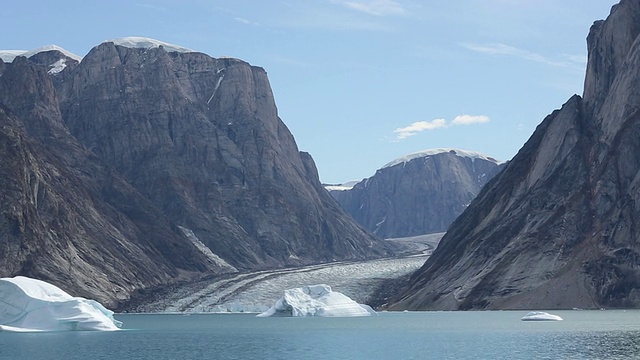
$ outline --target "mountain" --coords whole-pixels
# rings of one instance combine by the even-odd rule
[[[146,38],[124,38],[101,43],[81,59],[57,47],[48,47],[27,57],[15,53],[11,63],[0,62],[0,134],[3,138],[0,171],[0,276],[26,275],[51,282],[73,294],[97,299],[112,307],[122,307],[134,295],[182,281],[228,272],[384,256],[392,251],[383,242],[361,229],[322,188],[311,155],[299,151],[292,135],[279,117],[265,70],[233,58],[217,59],[185,48]]]
[[[464,210],[486,182],[499,172],[502,167],[500,162],[492,158],[476,152],[454,149],[432,149],[408,155],[390,162],[376,172],[373,176],[358,183],[351,187],[327,187],[331,194],[350,215],[366,229],[383,238],[404,237],[445,231],[457,216]]]
[[[500,174],[490,181],[466,210],[452,225],[431,257],[390,304],[391,309],[498,309],[640,307],[640,148],[640,0],[624,0],[613,7],[606,21],[595,21],[588,35],[588,60],[583,97],[575,95],[544,119],[524,146]]]

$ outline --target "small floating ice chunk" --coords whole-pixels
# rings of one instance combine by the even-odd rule
[[[107,309],[96,301],[72,296],[55,286],[43,281],[26,277],[18,276],[13,278],[0,278],[0,331],[23,332],[62,331],[83,331],[87,330],[102,331],[110,331],[119,330],[121,323],[113,318],[113,312]]]
[[[535,311],[527,313],[524,317],[521,318],[522,321],[559,321],[563,320],[560,316],[547,313],[548,312]]]
[[[278,300],[269,310],[257,315],[259,317],[281,316],[300,317],[352,317],[369,316],[376,313],[372,308],[366,305],[359,304],[347,296],[339,292],[332,291],[330,285],[320,284],[284,290],[284,296]]]

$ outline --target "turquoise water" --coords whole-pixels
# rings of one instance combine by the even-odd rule
[[[640,358],[640,311],[553,311],[566,320],[559,322],[521,322],[524,311],[480,312],[442,312],[382,313],[378,316],[362,318],[257,318],[253,315],[230,314],[192,315],[116,315],[123,322],[125,331],[111,332],[33,333],[0,333],[0,359],[627,359]]]

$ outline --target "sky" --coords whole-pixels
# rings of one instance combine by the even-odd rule
[[[74,0],[5,2],[0,17],[5,36],[0,37],[0,50],[29,50],[53,43],[80,56],[106,40],[129,36],[144,36],[179,45],[217,57],[235,57],[264,68],[268,74],[280,117],[293,134],[300,150],[309,152],[315,160],[322,182],[333,184],[369,177],[388,162],[408,154],[434,148],[457,148],[480,152],[503,161],[511,159],[524,144],[544,117],[560,107],[574,94],[582,94],[587,53],[586,38],[593,22],[607,17],[616,0],[202,0],[122,0],[100,1]]]

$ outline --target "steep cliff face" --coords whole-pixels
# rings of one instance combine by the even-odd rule
[[[344,214],[327,205],[330,200],[325,192],[318,190],[318,179],[310,177],[291,134],[279,118],[265,70],[235,59],[215,59],[201,53],[169,52],[160,47],[150,49],[122,46],[107,42],[93,49],[76,68],[72,77],[60,87],[62,116],[73,135],[100,158],[115,168],[130,183],[172,220],[191,231],[215,253],[239,268],[271,267],[340,259],[361,258],[383,253],[377,242],[356,225],[341,219]]]
[[[414,154],[392,162],[380,169],[371,177],[360,182],[349,190],[331,190],[331,194],[352,217],[366,229],[383,238],[404,237],[446,231],[450,224],[459,216],[488,180],[501,170],[501,164],[496,160],[478,153],[453,149],[435,149]]]
[[[520,151],[501,173],[489,182],[469,207],[453,224],[433,255],[411,279],[411,284],[396,298],[392,308],[433,309],[564,308],[640,307],[640,223],[639,196],[640,160],[640,0],[624,0],[613,8],[606,21],[595,23],[588,37],[589,61],[585,82],[584,99],[574,95],[564,106],[547,117]]]
[[[118,302],[127,300],[132,292],[142,288],[159,286],[170,281],[185,279],[203,272],[222,270],[198,251],[177,228],[164,220],[164,216],[121,178],[80,145],[66,130],[62,121],[51,79],[44,68],[21,58],[6,66],[0,78],[0,98],[5,103],[0,111],[0,199],[0,276],[27,275],[62,285],[80,295],[97,299],[111,306],[118,306]]]
[[[351,220],[321,187],[311,156],[299,152],[291,134],[279,118],[265,71],[237,59],[215,59],[197,52],[177,52],[163,46],[139,47],[117,41],[100,44],[79,62],[58,51],[41,53],[0,66],[0,102],[4,107],[3,117],[7,157],[16,161],[3,161],[2,181],[13,185],[2,189],[12,201],[1,203],[5,219],[0,253],[15,260],[0,263],[1,276],[33,275],[53,282],[65,289],[111,303],[127,299],[132,292],[213,273],[321,262],[337,259],[359,259],[386,255],[390,249]],[[46,201],[34,202],[44,190]]]

